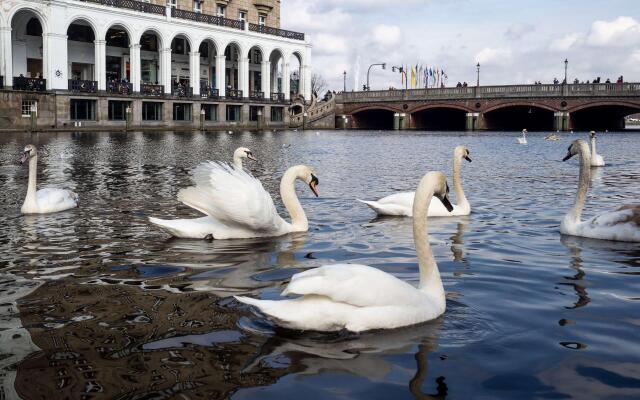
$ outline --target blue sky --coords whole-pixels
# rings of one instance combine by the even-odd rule
[[[314,46],[312,68],[325,78],[333,89],[342,88],[342,70],[348,73],[348,89],[365,82],[367,66],[374,62],[386,62],[393,65],[420,64],[441,66],[449,77],[448,86],[463,80],[475,84],[477,61],[481,64],[481,84],[514,84],[537,81],[550,82],[556,77],[562,80],[564,73],[563,59],[569,59],[569,78],[584,80],[600,76],[614,80],[621,74],[628,81],[640,81],[640,0],[546,0],[438,0],[282,0],[282,27],[308,33]],[[400,86],[400,77],[389,70],[372,70],[372,89]]]

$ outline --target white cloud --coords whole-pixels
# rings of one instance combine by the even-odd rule
[[[485,65],[504,64],[505,62],[509,62],[512,56],[512,53],[510,49],[492,48],[485,48],[478,52],[475,57],[475,61],[480,63],[481,65]]]
[[[328,55],[343,54],[347,52],[348,48],[346,40],[342,37],[337,36],[332,34],[324,33],[320,33],[313,36],[313,42],[314,46],[313,50],[315,55]]]
[[[535,26],[531,24],[527,23],[515,23],[510,25],[505,33],[506,37],[511,40],[518,40],[531,33],[535,31]]]
[[[575,45],[582,41],[582,35],[578,33],[573,33],[565,35],[564,37],[552,41],[549,47],[550,50],[555,51],[566,51],[570,49]]]
[[[397,44],[400,40],[402,35],[399,26],[387,25],[382,24],[377,26],[373,30],[373,38],[376,43],[385,46],[391,46]]]
[[[637,44],[640,40],[640,22],[631,17],[621,16],[612,21],[595,21],[592,25],[587,38],[587,43],[596,46],[623,46]]]

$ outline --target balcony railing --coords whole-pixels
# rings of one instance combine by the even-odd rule
[[[306,34],[277,28],[251,23],[250,22],[249,27],[249,31],[282,37],[289,39],[300,40],[304,40]]]
[[[131,83],[111,81],[107,83],[107,92],[115,94],[130,95],[133,91],[133,87]]]
[[[13,80],[13,90],[36,91],[46,91],[46,79],[38,78],[14,77]]]
[[[243,98],[243,92],[242,90],[234,89],[228,89],[226,95],[227,98],[230,99],[242,100]]]
[[[88,93],[96,93],[98,89],[98,85],[97,81],[85,80],[79,80],[70,79],[68,82],[68,90],[73,92]]]
[[[84,2],[88,2],[102,5],[133,10],[141,12],[162,15],[166,15],[166,9],[164,5],[158,5],[139,1],[131,0],[78,0]]]
[[[260,91],[255,91],[255,90],[250,92],[250,99],[253,100],[264,101],[264,92]]]
[[[172,86],[172,95],[176,97],[188,98],[192,97],[193,93],[193,92],[192,88],[188,85],[182,84],[183,83],[175,84],[175,82]]]
[[[278,92],[274,92],[272,93],[271,94],[270,99],[272,102],[283,103],[285,102],[285,97],[284,93]]]
[[[228,19],[228,18],[194,12],[182,9],[172,8],[171,13],[174,18],[186,19],[192,21],[205,23],[215,25],[228,27],[240,30],[244,30],[244,21]]]
[[[164,87],[163,85],[151,84],[141,84],[140,87],[140,93],[146,96],[159,97],[165,96],[164,95]]]
[[[201,85],[200,90],[200,94],[201,98],[216,99],[220,98],[219,97],[219,90],[212,87],[208,85]]]

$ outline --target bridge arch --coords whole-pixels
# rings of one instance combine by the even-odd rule
[[[441,130],[439,131],[453,130],[458,131],[465,130],[466,120],[466,114],[471,111],[463,106],[452,104],[431,104],[418,107],[411,112],[413,127],[420,130]]]
[[[392,130],[394,127],[394,114],[399,112],[391,107],[381,105],[379,106],[368,106],[362,107],[352,112],[351,111],[352,121],[352,128],[359,129],[382,130]]]
[[[623,101],[596,101],[587,103],[569,109],[571,125],[571,128],[577,130],[620,130],[625,129],[625,123],[624,118],[630,114],[640,113],[640,103],[627,102]]]
[[[491,130],[518,131],[525,128],[531,131],[546,131],[553,130],[554,126],[554,114],[556,110],[549,106],[543,104],[527,102],[517,102],[500,104],[487,109],[483,112],[484,122],[486,129]]]

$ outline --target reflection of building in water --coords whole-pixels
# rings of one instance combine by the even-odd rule
[[[285,370],[262,368],[253,372],[240,374],[241,367],[247,364],[259,344],[235,331],[237,316],[231,311],[215,305],[217,298],[209,294],[197,292],[177,295],[161,291],[149,292],[125,285],[113,286],[79,285],[75,282],[55,282],[46,284],[25,298],[20,309],[24,326],[28,327],[34,342],[43,351],[19,364],[17,369],[16,390],[22,398],[112,398],[129,399],[152,398],[156,399],[173,398],[179,393],[198,398],[225,398],[238,388],[272,384]],[[184,336],[205,334],[214,331],[233,332],[228,334],[213,335],[208,343],[205,336],[197,336],[200,341],[178,338]]]

